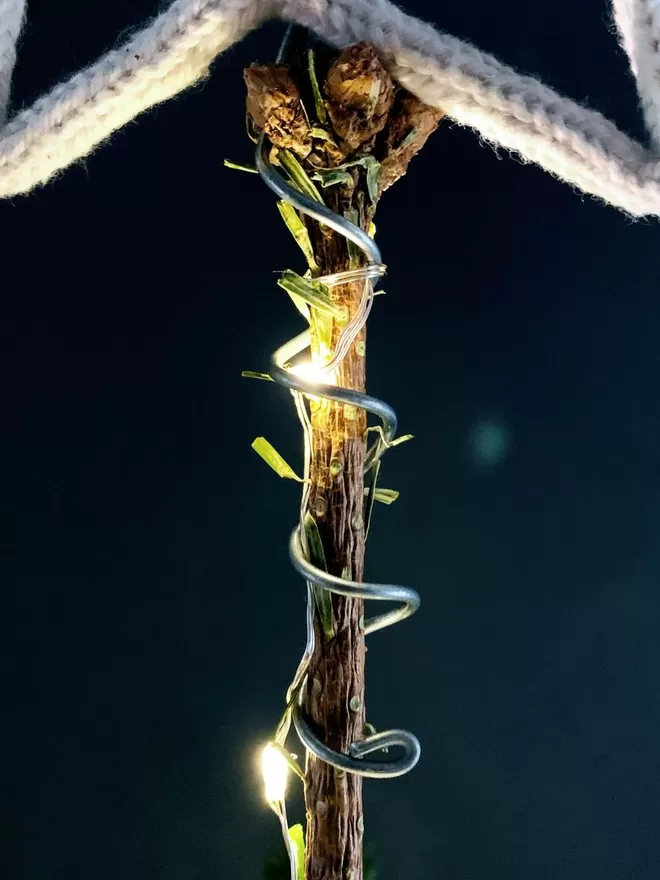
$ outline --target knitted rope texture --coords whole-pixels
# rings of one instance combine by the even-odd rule
[[[0,132],[0,197],[24,194],[93,149],[109,135],[149,107],[178,93],[206,74],[213,59],[269,17],[276,16],[305,25],[337,47],[364,39],[376,45],[389,69],[402,84],[426,102],[439,107],[459,123],[475,128],[487,141],[504,146],[578,188],[635,216],[660,215],[660,134],[660,0],[613,0],[613,18],[633,72],[653,149],[648,150],[624,134],[600,114],[567,100],[535,79],[520,74],[472,46],[405,14],[388,0],[179,0],[123,45],[16,115]],[[17,38],[23,16],[24,0],[0,0],[0,126],[4,115]]]
[[[0,0],[0,129],[4,123],[10,88],[11,77],[16,58],[16,44],[23,20],[25,5],[25,0]]]

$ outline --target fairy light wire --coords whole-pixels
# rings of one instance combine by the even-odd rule
[[[315,644],[313,586],[334,594],[396,604],[395,608],[367,619],[364,625],[365,635],[398,623],[419,609],[420,597],[416,591],[406,586],[359,582],[336,577],[316,567],[309,561],[304,522],[308,513],[312,456],[312,427],[306,401],[311,396],[361,408],[379,420],[380,426],[376,439],[367,450],[364,467],[365,474],[375,467],[393,440],[397,429],[397,415],[387,403],[367,394],[328,383],[312,381],[290,367],[290,362],[307,350],[311,353],[311,333],[308,329],[279,347],[273,354],[269,373],[274,381],[291,392],[302,429],[304,445],[303,485],[298,522],[289,539],[289,555],[292,566],[306,582],[306,642],[304,652],[286,696],[286,707],[273,740],[283,748],[293,722],[298,737],[307,751],[326,763],[355,775],[374,778],[393,778],[409,772],[418,762],[421,752],[419,741],[410,731],[394,729],[373,734],[349,746],[348,755],[329,748],[315,733],[303,710],[305,683]],[[356,225],[293,187],[271,164],[269,142],[262,132],[255,151],[256,167],[262,179],[277,196],[308,216],[328,226],[358,247],[364,255],[367,265],[314,279],[332,287],[341,284],[364,282],[362,294],[354,315],[340,334],[330,359],[317,367],[329,378],[348,353],[355,339],[364,327],[373,303],[375,285],[385,272],[380,251],[373,238]],[[283,800],[279,816],[294,878],[296,858],[288,832]],[[286,62],[295,26],[287,30],[277,58],[278,63]],[[397,746],[401,753],[397,759],[379,760],[371,755]]]
[[[309,496],[309,472],[311,461],[311,427],[303,396],[311,395],[362,408],[380,420],[382,433],[368,450],[365,461],[365,472],[374,466],[395,436],[398,422],[394,410],[383,401],[360,392],[324,383],[311,382],[286,367],[288,363],[312,345],[309,328],[280,347],[273,355],[270,372],[272,379],[293,393],[297,411],[303,428],[305,451],[305,470],[299,522],[290,540],[289,555],[294,568],[305,578],[307,585],[307,640],[304,654],[287,696],[287,707],[281,728],[288,730],[289,718],[293,719],[299,737],[306,748],[328,763],[341,767],[352,758],[329,749],[313,736],[300,707],[305,676],[314,648],[312,583],[331,592],[349,596],[399,603],[399,608],[378,616],[365,624],[365,632],[372,632],[400,621],[418,609],[420,601],[417,592],[405,586],[361,583],[334,578],[311,564],[307,558],[303,523]],[[383,274],[384,268],[379,248],[370,236],[350,221],[292,187],[270,163],[268,141],[262,133],[255,152],[257,170],[264,181],[278,197],[290,203],[293,207],[330,227],[359,247],[365,255],[367,266],[330,276],[332,283],[354,281],[363,273],[369,288],[372,279]],[[350,771],[361,775],[396,776],[413,768],[419,758],[421,745],[413,734],[399,730],[382,732],[351,747],[354,763]],[[366,756],[391,745],[402,746],[404,755],[397,760],[382,762],[370,760]],[[291,27],[278,54],[278,62],[285,61],[291,42]]]
[[[319,365],[319,370],[331,372],[344,360],[353,342],[365,325],[372,307],[374,294],[374,284],[385,274],[386,268],[382,261],[380,250],[371,236],[360,228],[325,206],[290,186],[271,164],[269,155],[270,149],[268,139],[262,134],[259,139],[255,155],[256,168],[262,179],[279,198],[292,204],[299,210],[324,224],[352,242],[365,254],[367,261],[366,266],[318,277],[314,280],[331,287],[364,281],[363,292],[354,316],[340,334],[334,355],[328,363]],[[295,193],[295,203],[291,195]]]

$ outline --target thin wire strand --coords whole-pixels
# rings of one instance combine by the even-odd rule
[[[321,277],[316,279],[329,287],[334,287],[342,284],[353,283],[364,281],[363,292],[355,315],[339,336],[334,354],[329,362],[319,367],[325,372],[329,372],[335,369],[346,357],[354,341],[365,325],[371,311],[374,295],[374,279],[378,280],[384,275],[386,267],[382,264],[369,264],[364,267]]]

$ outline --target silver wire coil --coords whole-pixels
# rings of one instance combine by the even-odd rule
[[[315,645],[313,586],[346,597],[397,603],[398,607],[365,620],[364,629],[365,635],[398,623],[414,613],[420,606],[419,593],[406,586],[356,582],[334,576],[314,566],[307,557],[303,521],[306,513],[309,490],[306,484],[301,503],[300,520],[290,536],[289,553],[291,564],[307,583],[307,640],[304,654],[287,695],[287,708],[275,739],[283,745],[292,720],[302,745],[320,760],[341,770],[364,777],[391,778],[407,774],[417,763],[422,752],[418,738],[406,730],[394,729],[378,732],[350,745],[348,755],[329,748],[314,732],[304,713],[302,705],[307,671]],[[373,297],[373,285],[384,272],[380,251],[372,238],[356,225],[295,189],[273,167],[269,158],[269,144],[263,133],[258,142],[255,159],[258,172],[263,180],[275,194],[301,212],[326,225],[358,246],[366,257],[366,267],[316,279],[331,285],[364,279],[365,293],[358,311],[359,322],[351,321],[340,335],[334,356],[325,368],[328,372],[341,360],[366,321]],[[380,420],[381,430],[367,451],[364,464],[365,475],[375,468],[394,438],[397,428],[397,415],[387,403],[364,393],[330,384],[311,382],[286,367],[290,360],[310,347],[310,332],[305,331],[283,345],[273,354],[270,371],[271,379],[292,392],[305,436],[305,478],[309,476],[311,449],[311,427],[304,400],[309,395],[361,408]],[[385,760],[371,759],[369,755],[387,750],[397,746],[402,752],[399,757]],[[290,34],[289,30],[279,52],[278,63],[285,60]]]

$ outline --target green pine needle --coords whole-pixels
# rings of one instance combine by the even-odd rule
[[[305,533],[310,562],[322,571],[327,571],[327,567],[323,545],[318,526],[311,514],[307,513],[304,520]],[[324,634],[328,640],[335,637],[335,625],[332,605],[331,594],[314,583],[312,586],[317,609]]]
[[[305,844],[303,827],[300,823],[288,828],[289,837],[296,856],[297,880],[305,880],[304,876],[305,864]]]
[[[383,488],[376,488],[374,494],[374,500],[389,506],[397,500],[400,494],[400,492],[396,490]],[[365,495],[370,494],[370,489],[365,486]]]
[[[308,73],[314,99],[315,110],[318,121],[322,124],[327,124],[327,112],[320,89],[316,72],[315,55],[313,49],[308,49]]]
[[[319,169],[313,176],[313,180],[318,181],[323,189],[335,185],[341,185],[346,184],[350,186],[354,183],[352,176],[346,170],[334,169]]]
[[[292,270],[283,270],[281,277],[276,283],[290,294],[294,294],[316,309],[327,313],[339,319],[344,318],[344,311],[332,301],[328,287],[322,283],[313,279],[301,276]]]
[[[311,242],[308,231],[293,205],[285,201],[281,200],[276,204],[287,227],[306,258],[309,267],[311,271],[318,271],[318,266],[315,259]]]
[[[252,442],[252,447],[262,458],[281,478],[294,480],[301,483],[305,481],[296,474],[290,466],[270,443],[265,437],[258,437]]]
[[[225,158],[223,161],[224,166],[230,169],[237,170],[249,173],[258,174],[256,167],[248,165],[241,163],[234,162]]]
[[[266,381],[273,381],[272,377],[268,374],[255,371],[245,370],[241,372],[241,376],[245,378],[256,379]]]
[[[305,171],[296,157],[289,151],[285,149],[278,150],[278,159],[281,165],[287,173],[292,184],[301,192],[310,198],[323,204],[323,199],[319,191]]]

